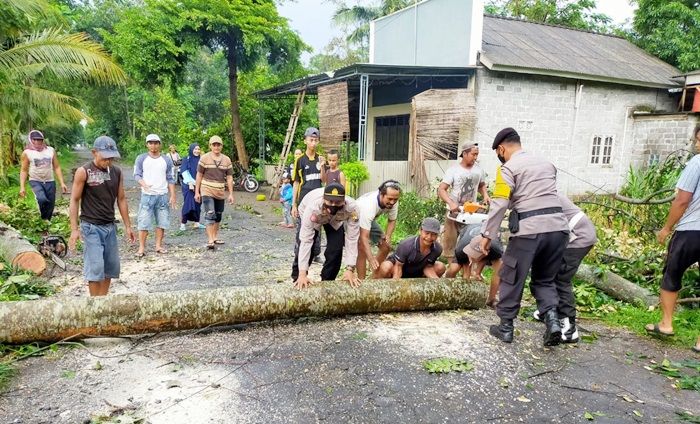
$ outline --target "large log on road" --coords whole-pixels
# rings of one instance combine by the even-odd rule
[[[0,343],[24,343],[36,341],[56,341],[76,335],[87,336],[97,335],[112,336],[200,328],[212,325],[224,325],[309,316],[332,316],[361,313],[453,309],[471,309],[483,307],[487,297],[487,286],[482,283],[466,282],[459,279],[366,280],[359,288],[354,289],[344,282],[328,282],[318,283],[303,291],[297,291],[289,284],[272,284],[191,291],[182,291],[142,294],[123,294],[100,297],[70,298],[0,303]]]
[[[46,269],[46,262],[44,258],[29,241],[24,238],[13,228],[3,223],[0,223],[0,256],[12,265],[39,275]]]
[[[615,299],[624,301],[633,304],[641,304],[647,306],[655,306],[658,302],[658,296],[654,296],[646,289],[612,272],[607,271],[602,275],[598,275],[592,266],[583,264],[579,268],[576,276],[582,279]]]

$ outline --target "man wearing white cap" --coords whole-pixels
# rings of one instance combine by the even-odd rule
[[[149,134],[146,138],[148,152],[137,156],[134,166],[134,175],[136,182],[140,185],[142,193],[137,217],[139,234],[139,248],[136,257],[144,257],[145,245],[148,234],[155,224],[155,253],[168,253],[163,245],[164,231],[169,225],[170,207],[174,208],[176,203],[173,172],[173,164],[169,157],[161,155],[161,140],[157,134]]]
[[[479,153],[478,143],[466,142],[460,147],[460,162],[448,168],[438,188],[438,196],[446,203],[448,210],[444,225],[442,242],[445,257],[449,258],[453,257],[457,238],[461,225],[449,218],[456,216],[459,212],[459,207],[466,202],[476,202],[478,192],[482,195],[484,203],[489,203],[490,201],[485,180],[485,171],[476,163]]]

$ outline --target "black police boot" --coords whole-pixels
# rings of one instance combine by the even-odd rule
[[[565,343],[577,343],[579,340],[579,333],[577,329],[575,321],[575,317],[566,317],[562,319],[563,324],[562,327],[562,341]]]
[[[495,337],[506,343],[512,343],[514,330],[513,320],[509,319],[503,319],[502,317],[500,325],[494,325],[490,326],[489,331],[490,334]]]
[[[562,332],[556,309],[555,307],[544,314],[543,318],[545,323],[546,329],[544,335],[544,346],[554,346],[560,344],[562,340]]]

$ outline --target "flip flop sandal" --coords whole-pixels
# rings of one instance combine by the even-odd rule
[[[145,253],[141,252],[137,252],[135,255],[135,258],[140,259],[144,257],[145,257]]]
[[[222,240],[218,240],[218,239],[214,241],[215,244],[220,245],[226,244],[224,243],[226,242]]]
[[[215,242],[213,243],[207,243],[207,245],[206,245],[208,250],[215,250]]]
[[[168,252],[168,250],[164,248],[163,248],[156,250],[156,253],[161,254],[167,254]]]
[[[651,336],[656,337],[666,338],[675,336],[675,333],[671,332],[672,333],[661,331],[658,324],[654,324],[653,329],[648,329],[650,328],[645,327],[647,334]]]

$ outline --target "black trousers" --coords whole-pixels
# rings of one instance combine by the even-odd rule
[[[583,259],[594,246],[580,248],[567,248],[564,253],[560,267],[555,278],[555,283],[559,298],[558,311],[559,318],[569,317],[576,318],[576,304],[573,289],[572,280],[578,269]]]
[[[322,227],[326,233],[327,243],[324,255],[325,259],[321,274],[322,280],[335,280],[341,268],[345,236],[344,225],[337,230],[327,224]],[[298,259],[300,242],[299,238],[300,224],[300,220],[297,220],[297,226],[294,253],[295,253],[292,269],[292,278],[295,282],[299,274]],[[310,266],[314,258],[320,254],[321,246],[321,235],[320,230],[316,230],[308,265]]]
[[[537,302],[538,308],[543,315],[559,305],[559,298],[555,282],[555,278],[560,267],[566,246],[568,242],[568,232],[559,231],[539,234],[530,236],[521,236],[511,237],[502,258],[503,264],[500,271],[499,301],[497,305],[497,314],[500,318],[512,320],[516,318],[519,312],[525,281],[529,272],[531,276],[530,287]]]

